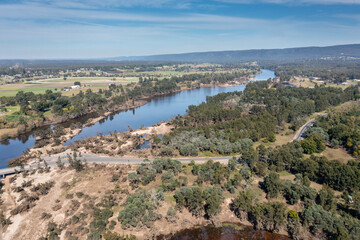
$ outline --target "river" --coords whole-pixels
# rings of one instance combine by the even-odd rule
[[[116,130],[117,132],[124,131],[128,131],[130,126],[133,130],[139,128],[142,126],[150,126],[159,122],[168,120],[180,114],[181,115],[185,114],[189,105],[197,105],[205,101],[207,96],[213,96],[219,93],[237,91],[243,91],[247,85],[236,85],[238,86],[220,87],[206,87],[183,91],[169,95],[154,98],[148,103],[135,109],[120,112],[109,116],[105,119],[96,123],[91,126],[83,128],[82,132],[77,135],[72,139],[66,142],[65,145],[69,145],[75,141],[83,139],[88,137],[95,136],[99,133],[107,134]],[[0,168],[6,168],[9,160],[19,157],[26,149],[34,146],[36,137],[35,133],[27,133],[15,139],[10,139],[0,144]],[[254,81],[265,80],[276,77],[273,71],[262,69],[262,72],[254,77]]]
[[[255,230],[251,227],[238,224],[229,224],[225,223],[220,227],[216,227],[212,225],[202,226],[196,227],[189,229],[184,229],[179,231],[172,235],[165,236],[161,236],[157,237],[157,240],[254,240],[252,239],[261,240],[291,240],[287,236],[260,230]]]

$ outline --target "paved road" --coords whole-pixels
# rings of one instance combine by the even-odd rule
[[[296,140],[300,141],[303,137],[305,133],[308,129],[308,128],[312,127],[314,123],[316,120],[315,118],[310,120],[298,130],[293,139],[293,141]],[[324,116],[325,118],[329,115],[326,113],[321,113],[317,114],[320,116]]]
[[[300,141],[303,137],[305,133],[308,129],[309,128],[314,124],[315,120],[316,119],[311,119],[311,120],[306,123],[306,124],[301,127],[295,135],[293,139],[293,140],[297,140]]]
[[[146,159],[142,158],[118,158],[88,154],[82,154],[82,156],[77,158],[82,160],[86,159],[87,163],[96,163],[129,164],[140,164]],[[0,169],[0,176],[15,173],[16,171],[20,171],[20,167],[12,167],[8,168]],[[44,157],[41,159],[45,160],[48,166],[53,166],[57,165],[56,161],[58,160],[59,154],[56,156]],[[183,162],[189,162],[193,160],[196,161],[204,161],[210,158],[208,157],[198,157],[196,158],[172,158]],[[226,161],[232,158],[232,156],[228,156],[226,157],[211,157],[212,160],[217,161]],[[25,170],[34,169],[38,168],[38,163],[34,164],[25,165],[24,168]],[[64,153],[64,155],[60,155],[60,157],[63,163],[68,164],[67,157]],[[40,162],[40,166],[45,166],[44,161]],[[154,159],[148,159],[151,161]]]

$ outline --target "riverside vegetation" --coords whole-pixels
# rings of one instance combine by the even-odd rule
[[[189,165],[170,158],[160,158],[137,165],[122,165],[118,166],[90,165],[80,160],[77,154],[69,158],[71,164],[65,168],[59,159],[57,168],[40,167],[15,176],[5,181],[7,192],[2,194],[3,199],[1,222],[9,239],[31,233],[21,230],[12,221],[20,221],[23,225],[27,218],[42,218],[44,223],[30,234],[45,239],[58,239],[62,237],[70,239],[148,239],[160,234],[167,234],[195,224],[204,224],[210,222],[217,225],[229,220],[251,224],[255,228],[289,235],[293,239],[360,239],[360,165],[357,159],[359,152],[359,88],[350,86],[344,90],[330,87],[300,88],[289,88],[271,80],[248,84],[244,92],[223,93],[207,99],[206,103],[189,107],[188,114],[172,120],[175,129],[161,138],[154,135],[152,141],[152,150],[156,155],[165,156],[181,155],[190,156],[207,153],[228,155],[238,154],[226,164],[210,160],[200,164],[193,161]],[[327,115],[318,117],[313,127],[306,132],[304,139],[276,146],[271,145],[283,129],[298,129],[309,115],[330,109]],[[321,155],[325,148],[337,148],[344,147],[355,159],[347,162],[331,161]],[[48,202],[44,207],[42,200]],[[12,197],[17,204],[11,203]]]
[[[200,86],[200,84],[222,84],[251,76],[260,70],[256,67],[242,67],[236,66],[228,67],[224,66],[221,71],[196,73],[176,75],[169,77],[147,77],[147,74],[137,75],[139,80],[137,83],[130,83],[126,85],[112,83],[105,87],[95,90],[88,88],[84,91],[80,90],[77,94],[70,96],[63,95],[61,92],[48,89],[43,93],[37,94],[31,92],[18,91],[15,96],[0,96],[1,112],[7,113],[7,108],[12,108],[17,107],[18,111],[0,117],[0,129],[10,129],[10,132],[5,131],[0,137],[4,139],[30,131],[40,126],[63,122],[93,113],[100,117],[107,112],[113,112],[126,109],[143,104],[142,101],[155,96],[167,94],[175,92],[185,88],[195,88]],[[81,82],[75,81],[74,85],[81,85]],[[136,69],[136,65],[131,68]]]
[[[250,222],[255,228],[274,232],[287,233],[292,239],[358,239],[360,232],[360,205],[359,182],[360,170],[358,162],[352,161],[347,164],[329,161],[325,159],[304,155],[301,143],[295,142],[275,149],[262,147],[246,149],[240,159],[232,158],[226,165],[210,160],[202,164],[195,163],[185,164],[169,158],[161,158],[135,166],[125,165],[119,166],[89,165],[75,155],[68,167],[64,167],[59,160],[57,168],[53,169],[40,167],[14,176],[7,180],[11,187],[6,195],[2,194],[2,224],[9,239],[23,236],[31,233],[16,228],[12,221],[41,218],[43,223],[32,230],[31,236],[38,236],[42,239],[84,239],[145,239],[152,238],[160,234],[168,234],[170,229],[180,229],[195,223],[202,224],[209,222],[217,225],[224,221]],[[314,188],[314,181],[324,185],[319,189]],[[15,198],[18,207],[11,204],[10,196]],[[345,190],[342,194],[332,189]],[[288,171],[292,175],[283,175],[284,171]],[[292,178],[285,178],[281,176],[295,176]],[[94,185],[98,180],[104,183]]]

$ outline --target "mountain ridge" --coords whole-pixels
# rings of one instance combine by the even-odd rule
[[[285,48],[269,49],[232,50],[200,52],[195,52],[172,54],[166,54],[142,56],[124,57],[118,57],[108,58],[108,60],[129,61],[164,61],[187,62],[225,62],[248,61],[259,61],[274,60],[278,61],[295,60],[306,60],[328,58],[349,58],[360,59],[360,44],[347,44],[345,45],[337,45],[321,47],[314,46],[308,47]]]

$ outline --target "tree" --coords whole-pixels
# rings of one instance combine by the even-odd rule
[[[323,142],[323,139],[321,135],[317,133],[312,133],[310,136],[305,139],[301,141],[301,145],[304,150],[304,153],[309,154],[316,153],[320,153],[325,150],[325,146]]]
[[[249,189],[246,190],[242,192],[239,192],[238,196],[234,199],[231,205],[232,212],[233,210],[237,216],[241,219],[247,219],[247,213],[251,211],[252,207],[254,204],[256,200],[256,197],[254,193]]]
[[[105,240],[136,240],[137,238],[133,235],[127,236],[129,235],[124,236],[120,236],[118,233],[114,232],[107,231],[103,233],[102,236],[104,239]]]
[[[76,170],[76,172],[80,172],[81,171],[85,168],[80,159],[77,159],[77,154],[75,150],[73,153],[73,157],[70,155],[68,155],[68,161],[70,165],[70,167]]]
[[[194,144],[190,143],[180,146],[179,151],[182,156],[197,156],[198,154],[198,150],[195,146]]]
[[[320,230],[324,232],[325,232],[329,239],[335,239],[339,235],[339,231],[343,231],[347,232],[346,228],[345,228],[344,224],[338,216],[330,212],[323,209],[322,206],[318,205],[313,205],[304,210],[301,216],[305,224],[305,226],[308,226],[310,231],[314,233],[315,232]]]
[[[229,158],[228,165],[229,169],[231,170],[235,170],[237,163],[237,161],[235,157],[234,157],[230,159]]]
[[[301,145],[304,151],[304,153],[309,154],[311,154],[317,152],[317,146],[315,141],[311,139],[304,139],[306,140],[302,140]]]
[[[166,217],[165,217],[168,222],[175,222],[176,220],[176,209],[174,209],[171,205],[168,209]]]
[[[221,211],[221,205],[224,199],[223,195],[222,194],[222,189],[218,187],[207,187],[204,192],[205,198],[205,207],[204,205],[205,212],[207,217],[210,218],[214,216]]]
[[[268,176],[264,177],[264,181],[262,186],[267,195],[268,198],[273,198],[277,197],[283,186],[281,182],[278,174],[271,172]]]
[[[323,210],[329,211],[334,209],[336,204],[334,193],[332,189],[326,185],[323,185],[323,187],[319,193],[317,199],[317,203],[323,207],[325,209]]]
[[[264,229],[271,232],[275,231],[279,231],[279,229],[285,225],[286,221],[286,207],[283,203],[275,202],[269,202],[267,203],[257,203],[252,209],[250,213],[249,219],[254,225],[256,229]]]
[[[163,145],[165,146],[161,146],[160,150],[160,154],[163,156],[172,156],[173,154],[173,149],[172,147],[168,145]]]
[[[203,214],[204,208],[204,195],[203,191],[200,187],[196,186],[192,186],[190,187],[182,187],[178,190],[176,191],[174,196],[176,200],[177,206],[178,209],[182,209],[184,207],[188,209],[194,216],[199,216]]]
[[[161,218],[162,216],[154,211],[154,205],[153,205],[149,195],[145,190],[141,189],[134,193],[128,196],[126,200],[126,204],[124,209],[120,211],[118,217],[118,221],[122,224],[122,228],[125,229],[139,226],[143,225],[147,227],[151,227],[153,222]]]
[[[274,133],[270,133],[270,134],[267,139],[269,142],[275,142],[276,141],[276,137]]]
[[[152,203],[152,205],[156,208],[160,207],[164,201],[165,200],[165,196],[163,190],[161,188],[157,190],[153,188],[149,191],[150,199]]]
[[[61,160],[60,156],[59,156],[57,161],[56,162],[57,165],[60,170],[62,170],[64,167],[64,165]]]
[[[134,173],[129,173],[128,175],[128,179],[131,186],[133,187],[137,187],[140,182],[140,176],[136,173],[132,172]]]
[[[300,220],[299,215],[295,210],[290,210],[287,214],[287,230],[291,238],[295,239],[299,239],[301,224]]]

